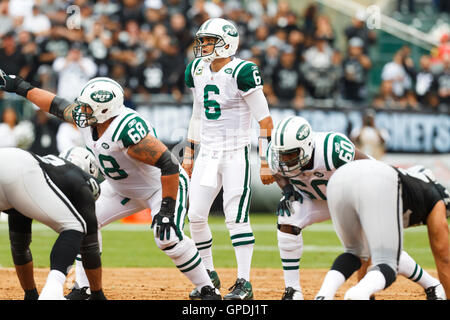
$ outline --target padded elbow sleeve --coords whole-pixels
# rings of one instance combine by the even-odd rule
[[[61,98],[62,97],[55,96],[51,103],[50,107],[49,112],[54,115],[60,119],[65,120],[64,117],[64,111],[70,104],[70,102],[65,99]]]
[[[161,156],[158,160],[155,166],[161,169],[161,174],[162,176],[175,174],[180,172],[179,171],[179,163],[175,156],[168,150],[166,150]]]

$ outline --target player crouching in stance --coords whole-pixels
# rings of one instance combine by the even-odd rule
[[[360,258],[371,256],[372,266],[365,276],[345,293],[344,300],[368,300],[371,295],[388,287],[396,280],[400,254],[403,246],[403,228],[426,223],[431,247],[437,269],[438,276],[442,284],[437,287],[439,298],[443,300],[450,296],[450,261],[449,232],[447,220],[450,214],[450,194],[441,184],[437,183],[431,171],[420,166],[416,166],[407,170],[397,169],[376,160],[362,160],[347,164],[338,169],[328,182],[328,203],[334,228],[344,247],[345,252],[337,257],[331,269],[326,275],[320,290],[316,296],[316,300],[332,299],[338,289],[360,266]]]
[[[162,142],[156,138],[152,126],[135,111],[124,106],[123,88],[115,81],[109,78],[94,78],[86,83],[77,99],[72,103],[47,91],[34,87],[19,77],[7,75],[1,70],[0,85],[4,90],[16,93],[26,98],[44,111],[51,113],[61,119],[77,125],[84,138],[86,146],[99,163],[101,171],[105,179],[102,183],[102,192],[96,203],[96,212],[99,229],[104,225],[150,207],[152,218],[152,225],[157,246],[167,254],[183,274],[187,276],[200,292],[202,299],[222,299],[214,288],[193,241],[183,234],[181,230],[184,220],[188,182],[187,177],[177,160]],[[81,288],[90,286],[84,276],[83,267],[78,263],[76,267],[76,281]],[[68,298],[75,299],[70,293]]]
[[[86,149],[75,150],[72,159],[80,167],[53,155],[41,157],[29,152],[15,148],[2,148],[0,152],[0,209],[8,214],[9,235],[12,255],[19,281],[25,293],[24,300],[65,300],[63,293],[63,286],[68,270],[72,265],[78,252],[81,252],[83,262],[92,290],[91,300],[106,300],[102,290],[102,275],[100,254],[97,233],[97,222],[95,212],[95,201],[100,193],[100,187],[93,176],[99,170],[92,155]],[[33,274],[33,261],[30,246],[32,235],[32,223],[33,219],[41,222],[56,231],[59,235],[53,246],[50,256],[50,272],[40,295],[37,290]]]
[[[272,132],[272,136],[268,156],[269,165],[283,194],[277,209],[278,221],[278,245],[284,273],[285,289],[282,299],[289,300],[303,299],[299,275],[300,260],[303,252],[303,240],[301,231],[309,225],[330,219],[329,207],[327,203],[327,185],[337,168],[355,160],[368,159],[366,155],[357,149],[345,135],[334,132],[314,132],[306,119],[296,116],[292,116],[281,120]],[[399,273],[410,279],[419,283],[427,291],[427,297],[432,298],[439,281],[430,275],[419,266],[415,262],[404,250],[400,255]],[[359,181],[355,178],[355,185]],[[369,263],[365,261],[365,267]]]

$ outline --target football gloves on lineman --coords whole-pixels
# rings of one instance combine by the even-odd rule
[[[180,241],[182,240],[182,236],[181,232],[174,222],[175,200],[169,197],[165,197],[162,201],[160,211],[153,218],[151,228],[153,229],[156,224],[156,235],[160,240],[164,240],[164,236],[168,240],[170,240],[170,229],[173,228]]]
[[[20,77],[13,75],[7,75],[1,68],[0,70],[0,88],[5,91],[10,92],[16,93],[24,97],[26,97],[29,90],[33,89],[34,87],[29,83],[24,80]]]
[[[292,207],[292,202],[294,201],[298,201],[303,202],[303,196],[297,191],[294,188],[291,184],[289,184],[284,187],[283,188],[282,194],[283,196],[279,203],[277,207],[277,215],[280,216],[284,216],[285,214],[288,216],[292,216],[290,215],[295,213]]]

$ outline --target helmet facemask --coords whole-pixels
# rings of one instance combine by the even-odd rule
[[[94,125],[97,123],[97,118],[92,114],[94,113],[92,108],[89,104],[85,103],[82,102],[77,99],[76,98],[75,103],[76,105],[72,111],[72,115],[73,119],[78,127],[83,128]]]
[[[280,170],[284,176],[289,177],[296,177],[302,173],[302,168],[308,164],[311,159],[311,155],[306,155],[304,148],[294,148],[296,149],[284,150],[285,151],[276,150],[272,153],[274,157],[274,162],[277,163]]]
[[[195,58],[202,58],[206,62],[211,62],[218,57],[219,57],[216,51],[217,48],[225,47],[225,41],[220,37],[216,35],[208,34],[200,34],[195,37],[195,44],[193,48]],[[205,47],[209,46],[213,46],[210,53],[203,53]],[[216,40],[213,42],[210,41],[206,42],[205,41],[206,38],[212,38]]]

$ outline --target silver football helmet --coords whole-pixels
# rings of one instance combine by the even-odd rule
[[[72,147],[62,151],[59,155],[59,157],[64,159],[70,162],[79,167],[84,171],[92,176],[97,177],[99,172],[99,167],[94,155],[85,148],[81,147]]]

